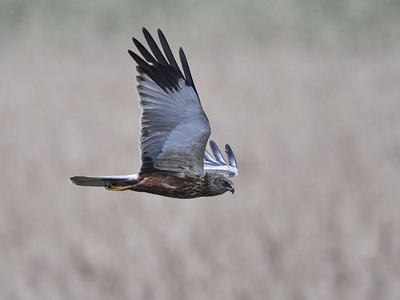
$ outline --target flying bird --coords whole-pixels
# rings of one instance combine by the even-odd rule
[[[85,176],[74,176],[69,179],[74,184],[84,186],[104,187],[111,191],[118,191],[129,190],[149,193],[176,198],[191,198],[220,195],[228,191],[234,193],[234,186],[230,178],[238,175],[238,168],[234,153],[229,145],[224,146],[229,161],[227,163],[215,142],[210,140],[209,144],[214,157],[205,149],[211,132],[211,128],[207,117],[202,107],[183,49],[179,48],[179,55],[183,73],[177,63],[162,31],[158,28],[158,35],[163,53],[148,31],[143,27],[143,34],[150,50],[149,52],[137,39],[133,38],[133,42],[143,58],[130,50],[127,51],[137,64],[136,69],[139,74],[136,78],[141,112],[139,146],[142,165],[139,173],[130,175],[106,176],[89,177]]]

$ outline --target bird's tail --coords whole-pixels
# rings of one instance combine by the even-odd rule
[[[71,183],[82,186],[104,187],[108,190],[117,191],[121,191],[130,189],[135,186],[138,181],[138,177],[137,173],[132,175],[128,175],[106,176],[97,176],[93,177],[81,176],[74,176],[69,179]]]

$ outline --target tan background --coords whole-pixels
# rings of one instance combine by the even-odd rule
[[[2,0],[0,12],[0,164],[2,173],[0,195],[0,299],[400,299],[400,1],[360,1],[162,1],[26,1]],[[126,49],[134,49],[130,39],[133,35],[143,42],[142,25],[153,33],[162,27],[176,55],[179,45],[185,49],[204,108],[212,124],[212,138],[222,145],[230,142],[238,159],[241,175],[235,179],[236,194],[192,200],[177,200],[130,192],[117,193],[73,186],[68,181],[69,176],[77,174],[97,175],[134,173],[140,169],[138,145],[139,111],[134,79],[136,72]]]

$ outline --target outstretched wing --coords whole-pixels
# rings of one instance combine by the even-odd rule
[[[215,157],[215,160],[206,149],[204,159],[204,171],[213,171],[225,174],[231,177],[234,177],[238,175],[238,168],[234,153],[231,148],[227,143],[225,146],[225,152],[227,153],[229,165],[225,160],[222,155],[218,147],[214,141],[210,139],[210,146],[213,153]]]
[[[144,60],[132,51],[128,51],[138,65],[137,70],[140,75],[136,77],[138,83],[137,90],[139,95],[142,112],[141,119],[141,126],[140,147],[142,164],[140,173],[147,173],[157,171],[167,171],[178,172],[188,175],[204,175],[203,158],[207,141],[211,131],[209,122],[202,108],[190,71],[185,55],[181,47],[179,50],[180,58],[184,74],[180,70],[168,44],[161,30],[157,31],[165,57],[147,30],[143,28],[144,35],[152,54],[137,40],[133,37],[133,42],[141,54]]]

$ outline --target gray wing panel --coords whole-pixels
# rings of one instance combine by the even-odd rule
[[[157,170],[179,172],[194,175],[201,175],[204,173],[203,164],[203,159],[207,141],[211,131],[208,120],[202,108],[196,93],[192,87],[186,85],[183,79],[178,79],[178,90],[166,91],[159,86],[146,74],[137,77],[138,84],[137,89],[140,100],[140,106],[142,110],[141,125],[140,150],[144,169],[142,165],[142,173],[149,171],[153,168]]]

